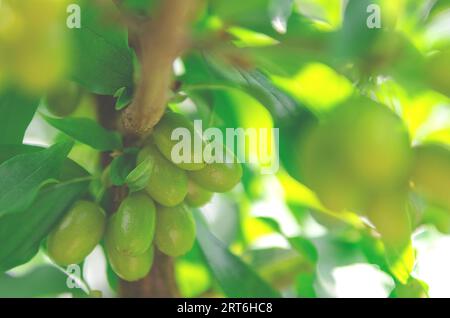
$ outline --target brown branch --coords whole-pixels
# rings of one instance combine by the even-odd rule
[[[179,297],[179,295],[175,280],[173,258],[167,256],[155,249],[154,262],[150,274],[142,280],[135,282],[131,282],[121,281],[119,292],[122,297],[131,298],[140,298],[149,297],[156,298]]]
[[[188,35],[188,25],[199,4],[200,0],[163,0],[155,17],[139,25],[139,29],[136,35],[139,49],[138,55],[141,63],[141,80],[138,85],[132,104],[122,112],[122,122],[123,128],[127,134],[141,136],[146,135],[160,119],[164,112],[168,98],[168,94],[172,79],[172,66],[174,61],[186,47]]]
[[[162,116],[165,110],[169,95],[169,90],[172,83],[172,66],[174,61],[184,50],[188,41],[188,31],[189,24],[197,8],[203,0],[160,0],[160,6],[157,12],[148,21],[131,17],[129,12],[124,12],[123,17],[129,28],[131,45],[135,50],[141,64],[141,78],[131,104],[120,114],[120,126],[128,140],[135,140],[135,137],[141,138],[150,132]],[[155,249],[155,256],[152,269],[149,275],[140,281],[131,283],[121,280],[119,290],[120,297],[175,297],[179,296],[175,281],[174,260]],[[115,189],[114,201],[123,199],[123,191]],[[120,0],[115,0],[116,4],[120,7]]]

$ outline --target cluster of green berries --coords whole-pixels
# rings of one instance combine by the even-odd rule
[[[77,201],[49,236],[47,242],[47,253],[55,263],[63,266],[80,263],[104,237],[104,245],[110,265],[119,277],[127,281],[135,281],[143,278],[148,274],[152,266],[155,248],[167,255],[175,257],[185,254],[192,248],[196,235],[195,221],[189,207],[200,207],[210,201],[214,192],[227,192],[238,184],[242,176],[242,167],[236,160],[232,163],[214,163],[196,162],[175,164],[170,157],[174,142],[171,138],[172,131],[180,127],[185,128],[192,132],[192,137],[196,138],[193,124],[185,117],[176,113],[167,113],[155,128],[150,138],[140,150],[137,156],[137,165],[146,159],[152,161],[152,168],[148,183],[140,191],[130,192],[117,209],[108,219],[103,209],[98,204],[87,201]]]

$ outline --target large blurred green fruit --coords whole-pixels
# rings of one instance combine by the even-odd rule
[[[185,200],[188,205],[192,207],[200,207],[204,205],[210,201],[213,195],[213,193],[205,189],[194,182],[190,180],[189,179],[188,186],[188,192]]]
[[[384,194],[373,198],[368,210],[368,218],[373,223],[380,234],[383,241],[391,247],[397,248],[400,252],[409,244],[412,232],[411,225],[410,215],[408,212],[408,205],[407,196],[401,192],[392,192],[394,193]]]
[[[114,224],[116,221],[114,216],[110,220],[108,227],[108,231],[105,239],[106,251],[110,265],[116,274],[123,279],[130,282],[139,280],[145,277],[149,272],[153,263],[154,251],[153,244],[142,254],[134,256],[125,255],[117,251],[114,241],[111,235],[111,229],[115,228]]]
[[[116,221],[111,224],[112,227],[110,235],[116,249],[122,254],[130,256],[135,256],[143,253],[148,250],[152,242],[154,235],[156,219],[156,209],[152,200],[144,193],[133,193],[128,196],[120,205],[119,209],[114,216]]]
[[[194,219],[188,208],[183,204],[173,207],[158,207],[157,225],[156,228],[155,242],[158,249],[167,255],[175,257],[180,256],[190,251],[194,243],[196,234],[196,228]]]
[[[152,173],[148,184],[145,189],[150,196],[158,203],[165,206],[175,206],[183,201],[188,191],[188,179],[185,171],[179,168],[165,158],[154,146],[150,145],[143,148],[138,155],[138,163],[142,162],[145,158],[149,158],[154,164]]]
[[[413,189],[424,196],[428,200],[450,211],[450,151],[448,147],[442,145],[432,144],[418,146],[414,150],[415,156],[411,180],[412,181]]]
[[[77,201],[51,233],[49,234],[47,242],[47,251],[50,258],[59,265],[64,266],[80,263],[92,251],[102,238],[105,226],[105,213],[97,204],[87,201]]]
[[[208,163],[203,169],[196,171],[192,171],[188,173],[190,178],[196,183],[207,190],[214,192],[226,192],[232,189],[240,182],[243,173],[241,164],[240,164],[232,153],[224,147],[224,151],[233,159],[231,163]]]
[[[338,149],[338,159],[347,166],[346,170],[356,179],[371,188],[387,188],[403,183],[407,178],[409,171],[411,156],[409,135],[405,126],[399,117],[386,107],[366,99],[361,98],[339,107],[330,119],[328,132]]]
[[[334,211],[352,210],[358,213],[365,205],[365,201],[366,197],[362,189],[354,180],[342,166],[337,157],[338,147],[333,141],[327,130],[322,126],[315,125],[307,128],[299,139],[299,146],[296,153],[298,164],[298,168],[300,179],[306,185],[315,191],[324,206]]]
[[[172,133],[179,128],[184,128],[189,134],[190,148],[191,150],[189,158],[189,162],[176,163],[177,166],[185,170],[197,170],[202,169],[205,165],[203,158],[203,147],[198,147],[198,150],[194,146],[194,141],[197,137],[197,142],[203,146],[204,144],[200,134],[194,130],[194,126],[190,120],[184,116],[180,114],[172,112],[168,112],[164,116],[157,125],[156,125],[152,134],[153,139],[156,145],[163,155],[169,160],[173,162],[172,157],[172,151],[179,140],[172,140]],[[195,159],[199,159],[196,162]]]
[[[450,49],[447,49],[431,56],[428,60],[425,67],[426,74],[426,78],[431,87],[437,91],[450,97],[450,82],[449,78],[450,70]]]
[[[300,180],[317,193],[324,205],[333,210],[351,210],[357,212],[364,210],[368,199],[373,193],[384,192],[398,187],[406,183],[410,168],[411,154],[408,133],[401,120],[387,108],[364,98],[357,98],[339,107],[330,114],[329,118],[322,123],[312,125],[302,133],[298,140],[298,146],[295,150],[295,155],[298,163]]]
[[[55,87],[49,91],[46,97],[46,104],[47,108],[52,114],[57,116],[64,117],[69,115],[73,113],[79,104],[81,100],[82,94],[82,90],[76,83],[67,81],[61,82]]]

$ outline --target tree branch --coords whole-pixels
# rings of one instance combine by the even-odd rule
[[[146,135],[162,117],[168,100],[168,94],[172,79],[172,66],[175,59],[179,56],[186,46],[188,37],[188,25],[199,4],[200,0],[164,0],[154,18],[141,24],[136,37],[142,69],[141,74],[141,80],[138,86],[132,103],[122,112],[122,122],[123,128],[127,134],[141,136]]]
[[[128,139],[141,138],[148,134],[161,118],[165,110],[169,95],[172,79],[172,66],[174,61],[183,51],[187,47],[189,24],[202,0],[160,0],[160,6],[156,13],[149,19],[141,19],[130,17],[129,12],[124,14],[124,19],[128,25],[130,32],[130,39],[141,64],[141,78],[132,102],[120,115],[120,122],[121,128]],[[148,276],[139,281],[131,283],[121,280],[119,290],[120,297],[174,297],[179,296],[175,280],[174,260],[155,249],[155,256],[151,272]],[[116,192],[115,198],[120,200],[124,197],[120,192]],[[120,7],[120,0],[115,0],[116,4]]]

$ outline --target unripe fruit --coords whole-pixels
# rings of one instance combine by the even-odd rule
[[[433,144],[427,144],[415,148],[415,157],[412,172],[411,180],[413,185],[413,189],[425,196],[425,198],[438,205],[450,211],[450,197],[449,193],[450,185],[450,150],[444,146]]]
[[[326,121],[321,124],[313,124],[300,136],[295,154],[299,169],[299,179],[316,192],[323,204],[328,208],[335,211],[348,210],[364,214],[368,198],[374,193],[390,191],[406,184],[411,164],[411,154],[408,135],[406,129],[399,118],[387,108],[366,99],[361,98],[347,102],[335,110]]]
[[[111,236],[111,230],[114,226],[115,220],[115,215],[110,220],[108,227],[108,230],[105,241],[106,251],[110,265],[116,274],[122,279],[130,282],[139,280],[145,277],[149,273],[153,263],[154,251],[153,244],[142,254],[135,256],[128,256],[120,253],[116,250],[114,242]]]
[[[448,79],[448,75],[450,71],[450,49],[447,49],[431,56],[427,62],[425,67],[426,73],[426,78],[431,87],[437,91],[450,97],[450,82]]]
[[[81,89],[76,83],[66,81],[61,83],[48,92],[46,99],[46,104],[47,108],[52,114],[60,117],[64,117],[69,115],[73,113],[79,104],[81,99],[82,93]]]
[[[155,238],[155,243],[159,250],[168,255],[173,257],[180,256],[188,252],[192,247],[194,243],[196,234],[196,229],[195,222],[191,213],[187,207],[183,204],[173,207],[158,207],[158,215]]]
[[[376,198],[372,201],[368,210],[368,214],[369,220],[373,223],[380,234],[384,242],[390,246],[397,248],[399,253],[405,248],[410,240],[412,230],[411,229],[411,222],[409,214],[407,210],[407,198],[405,194],[399,193],[390,193]]]
[[[187,176],[185,172],[163,157],[159,151],[153,146],[147,146],[141,150],[138,156],[138,163],[142,162],[146,157],[152,160],[154,164],[152,173],[148,184],[145,189],[150,196],[158,203],[165,206],[174,206],[182,202],[187,194],[188,184]]]
[[[234,156],[230,151],[225,148],[224,151],[229,153],[228,155],[233,157],[233,162],[229,163],[213,163],[207,164],[202,170],[188,172],[189,177],[196,183],[207,190],[215,192],[226,192],[232,189],[240,182],[243,173],[241,164],[237,162],[236,158]]]
[[[63,266],[80,263],[95,247],[101,239],[105,228],[105,213],[98,205],[92,202],[80,200],[74,204],[70,210],[52,232],[49,234],[47,242],[47,249],[49,257],[57,264]]]
[[[327,132],[337,147],[339,160],[346,165],[346,169],[355,179],[370,188],[389,188],[405,182],[409,173],[411,155],[409,137],[406,128],[399,117],[386,107],[375,103],[367,99],[358,99],[339,107],[331,117]]]
[[[200,134],[194,130],[194,126],[190,120],[184,116],[178,113],[168,112],[164,116],[155,127],[152,136],[155,143],[158,148],[165,157],[167,159],[173,162],[172,157],[172,151],[174,148],[180,141],[176,140],[172,140],[172,134],[176,128],[186,128],[190,135],[190,143],[189,141],[191,151],[189,161],[190,162],[174,163],[179,167],[185,170],[201,170],[205,165],[202,154],[203,147],[195,148],[193,143],[197,142],[203,145],[203,141]],[[196,157],[199,160],[195,161]]]
[[[129,195],[126,199],[122,201],[118,210],[114,216],[115,220],[111,225],[110,233],[112,242],[118,252],[125,255],[134,256],[144,253],[150,246],[153,240],[155,228],[156,216],[156,209],[152,200],[145,193],[134,193]]]
[[[346,210],[361,213],[365,204],[366,196],[362,189],[341,166],[341,164],[336,156],[336,145],[329,140],[329,136],[325,128],[321,126],[312,126],[303,132],[298,141],[298,146],[295,154],[298,167],[299,180],[315,191],[320,200],[326,208],[337,212]]]
[[[200,207],[204,205],[210,201],[213,195],[213,193],[203,188],[194,182],[190,180],[189,179],[188,188],[188,192],[185,200],[188,205],[192,207]]]

